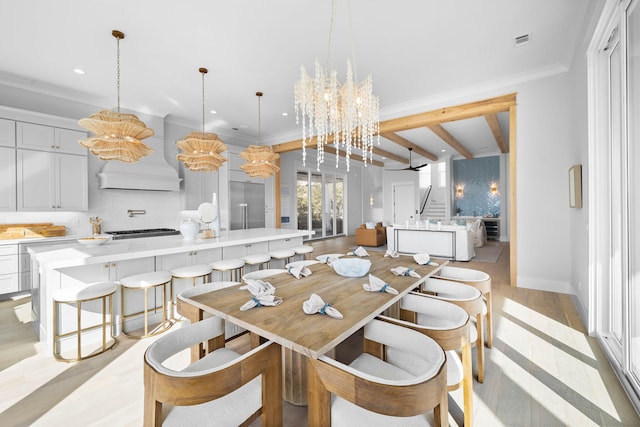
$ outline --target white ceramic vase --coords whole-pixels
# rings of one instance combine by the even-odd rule
[[[180,225],[180,231],[184,238],[184,240],[195,240],[199,231],[200,227],[198,223],[188,219],[189,220],[182,221]]]

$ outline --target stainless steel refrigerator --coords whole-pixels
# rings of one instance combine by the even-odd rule
[[[265,228],[265,188],[264,184],[230,181],[230,230],[253,228]]]

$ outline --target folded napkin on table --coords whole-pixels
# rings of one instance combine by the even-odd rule
[[[406,267],[400,266],[392,268],[391,267],[391,271],[394,275],[401,276],[409,276],[417,278],[421,278],[421,277],[414,269]]]
[[[331,265],[332,262],[340,258],[339,256],[335,255],[322,255],[316,259],[320,260],[319,261],[328,265]]]
[[[366,283],[362,285],[365,290],[371,292],[384,292],[398,295],[398,291],[387,283],[386,283],[381,279],[373,275],[369,274],[369,282],[367,285]]]
[[[361,246],[360,246],[353,251],[354,252],[350,252],[346,255],[354,255],[360,257],[364,257],[369,256],[368,252]]]
[[[246,286],[245,284],[238,289],[248,290],[253,297],[239,308],[242,312],[257,306],[278,306],[283,300],[279,297],[275,296],[275,287],[271,283],[260,280],[245,279]]]
[[[343,319],[343,315],[336,309],[329,304],[324,302],[321,297],[316,294],[311,294],[310,298],[303,302],[303,311],[307,314],[314,314],[316,313],[325,314],[333,318],[339,319]]]
[[[428,254],[422,253],[424,254],[416,254],[413,256],[416,263],[421,265],[425,265],[438,266],[439,264],[434,262],[430,260],[430,255]]]
[[[398,258],[399,256],[398,252],[390,249],[387,249],[385,253],[384,257]]]
[[[311,270],[306,266],[302,265],[298,265],[296,266],[289,266],[287,269],[288,273],[299,279],[302,277],[306,277],[312,274]]]

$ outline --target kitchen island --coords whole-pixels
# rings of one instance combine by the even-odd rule
[[[99,281],[116,281],[129,275],[170,269],[193,264],[210,263],[221,259],[236,258],[246,255],[290,248],[302,245],[302,239],[308,232],[303,231],[269,228],[235,230],[223,232],[217,237],[208,239],[185,240],[182,236],[166,236],[110,241],[100,246],[85,246],[76,242],[63,245],[41,245],[29,249],[32,265],[32,314],[36,336],[51,349],[53,332],[52,292],[57,289],[80,286]],[[62,306],[60,328],[63,332],[75,328],[75,307]],[[99,307],[90,303],[83,306],[83,323],[92,324],[99,322]],[[120,332],[120,303],[121,293],[119,288],[114,297],[113,306],[114,331],[117,336]],[[139,296],[133,295],[131,300],[127,292],[127,306],[134,310],[143,306],[142,292]],[[142,316],[127,319],[127,329],[132,330],[142,326]],[[83,343],[97,342],[101,339],[98,331],[83,334]],[[162,307],[162,294],[159,290],[150,299],[150,308]],[[163,316],[159,309],[150,319],[155,322]],[[62,342],[62,351],[74,344],[68,339]],[[176,283],[175,292],[187,287],[186,283]]]

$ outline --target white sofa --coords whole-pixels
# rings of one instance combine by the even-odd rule
[[[424,228],[408,228],[395,225],[392,227],[387,227],[387,244],[389,249],[406,254],[427,253],[433,257],[446,258],[458,261],[469,261],[475,256],[474,245],[474,238],[476,234],[468,231],[466,226],[462,225],[439,226],[436,230],[432,224],[430,229]]]

